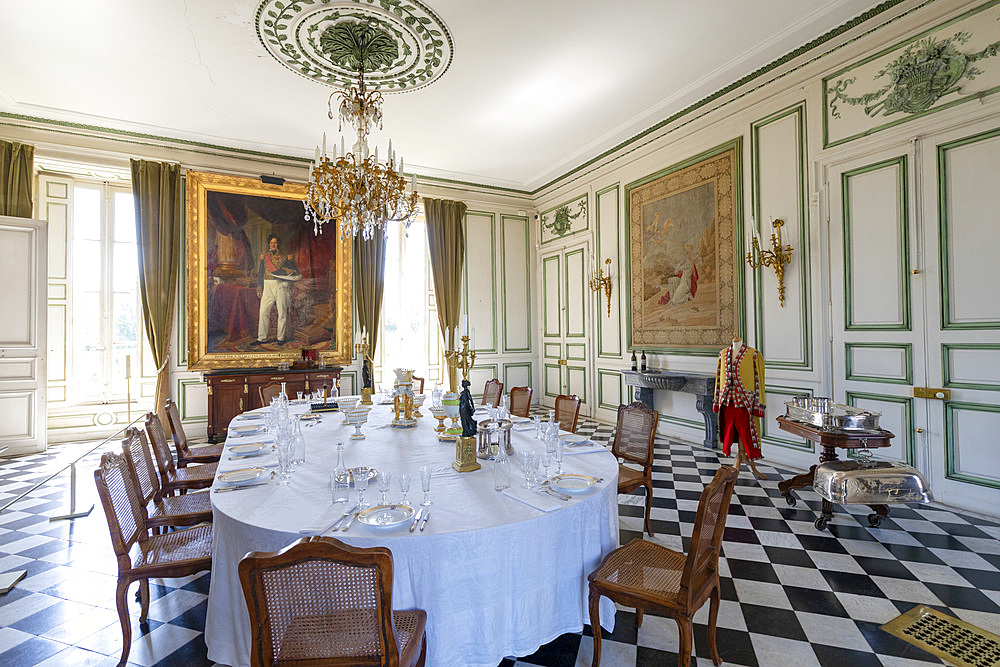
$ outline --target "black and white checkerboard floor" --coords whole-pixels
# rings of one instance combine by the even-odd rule
[[[1000,523],[937,507],[895,506],[880,528],[868,528],[865,507],[839,508],[827,531],[817,531],[812,524],[820,500],[812,493],[802,493],[797,507],[789,508],[775,487],[788,472],[760,464],[769,479],[759,483],[743,472],[733,497],[720,564],[723,589],[717,647],[727,665],[849,666],[942,664],[936,658],[879,630],[879,625],[922,602],[1000,635]],[[0,514],[0,572],[25,568],[29,575],[0,600],[0,665],[114,665],[119,655],[121,636],[114,607],[115,563],[100,502],[88,518],[49,523],[48,516],[65,513],[68,501],[68,477],[64,474]],[[202,634],[210,574],[153,584],[149,624],[134,625],[130,661],[140,665],[208,665]],[[686,549],[700,492],[721,462],[715,452],[659,438],[657,445],[652,519],[657,541],[673,549]],[[642,628],[635,630],[632,610],[619,610],[614,633],[604,633],[603,666],[676,665],[677,629],[672,620],[647,613]],[[0,461],[0,506],[85,448],[78,445],[53,447],[47,454]],[[537,666],[590,665],[592,644],[589,626],[581,634],[562,635],[530,656],[504,660],[502,665]],[[620,498],[622,544],[642,534],[642,491]],[[92,478],[96,454],[79,465],[78,506],[88,506],[97,500]],[[708,665],[707,605],[695,616],[695,665]],[[578,430],[604,442],[610,438],[612,427],[585,421]]]

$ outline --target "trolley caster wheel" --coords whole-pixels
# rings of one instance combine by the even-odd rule
[[[879,527],[882,521],[882,517],[876,513],[870,513],[867,518],[868,518],[868,522],[871,527]]]
[[[820,517],[814,520],[814,527],[818,530],[822,531],[826,529],[829,521],[826,517]]]
[[[786,504],[791,507],[794,507],[797,503],[797,499],[790,494],[784,496]]]

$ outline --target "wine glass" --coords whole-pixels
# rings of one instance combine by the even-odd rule
[[[530,466],[531,485],[533,486],[539,484],[538,475],[538,471],[542,456],[542,453],[533,451],[531,455]]]
[[[556,471],[558,475],[563,475],[563,468],[562,468],[564,453],[564,442],[560,439],[556,439],[556,455],[557,469]]]
[[[423,498],[422,505],[428,506],[432,503],[429,498],[429,493],[431,480],[432,470],[430,466],[426,465],[420,467],[421,483],[423,494]]]
[[[386,506],[387,503],[387,495],[391,487],[392,473],[388,471],[380,471],[378,474],[378,487],[381,494],[381,503]]]
[[[549,479],[549,469],[552,463],[552,453],[546,451],[541,454],[541,464],[543,468],[543,476],[545,480]]]
[[[542,425],[541,416],[536,414],[533,419],[534,419],[535,433],[536,439],[543,440],[543,432]]]
[[[409,505],[408,493],[412,477],[409,473],[402,473],[398,475],[397,479],[402,495],[401,500],[401,504],[405,505]]]
[[[352,472],[354,482],[358,497],[358,510],[368,509],[369,505],[365,500],[365,493],[367,489],[370,477],[367,469],[357,470]]]

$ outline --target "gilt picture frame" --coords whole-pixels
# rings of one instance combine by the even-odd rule
[[[330,364],[348,365],[352,357],[352,240],[342,240],[335,230],[314,236],[313,226],[304,222],[304,184],[270,185],[257,179],[202,172],[186,172],[186,263],[187,363],[190,370],[232,367],[267,367],[298,359],[302,349],[316,349],[320,359]]]
[[[631,183],[625,186],[626,244],[628,255],[628,344],[630,348],[691,355],[713,355],[730,342],[734,333],[745,334],[742,201],[742,138],[738,138]]]

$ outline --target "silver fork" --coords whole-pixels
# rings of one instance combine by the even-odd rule
[[[328,530],[335,532],[337,531],[344,520],[354,512],[357,508],[356,504],[346,511]]]

